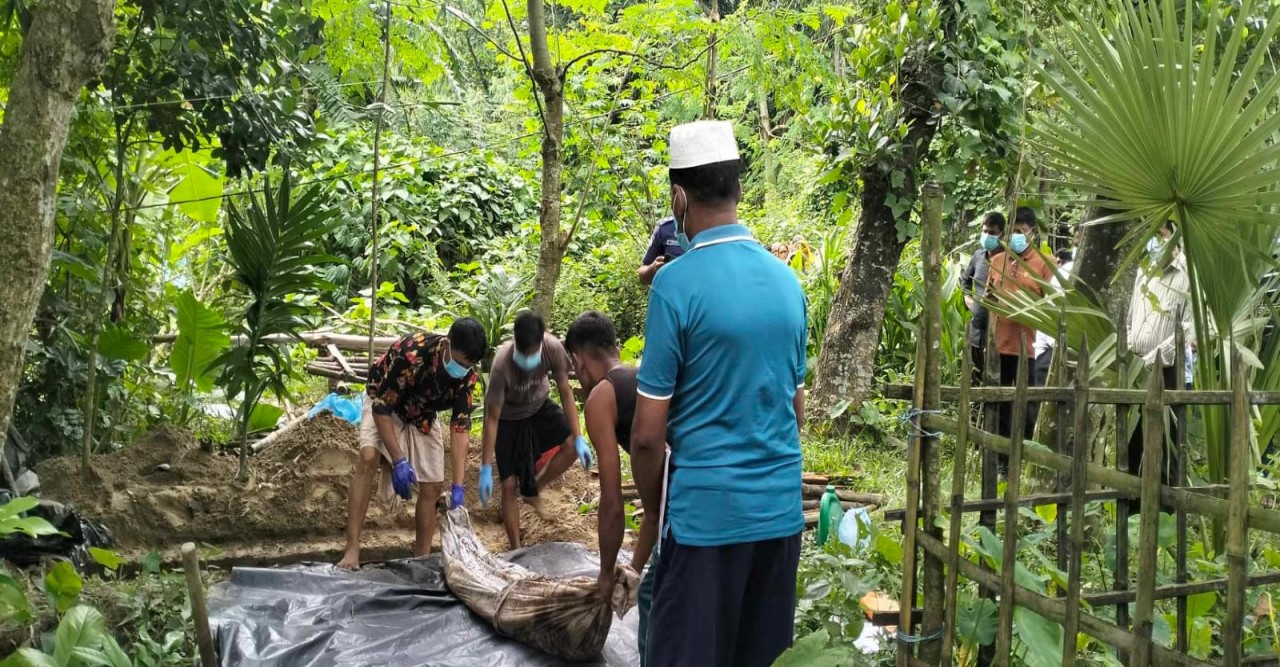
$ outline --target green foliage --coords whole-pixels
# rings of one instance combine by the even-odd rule
[[[50,568],[44,579],[44,589],[53,601],[57,611],[63,612],[70,608],[78,602],[83,585],[83,581],[72,565],[66,561],[59,561]]]
[[[507,339],[512,328],[516,314],[528,303],[532,296],[528,282],[522,277],[510,274],[501,266],[470,265],[463,268],[472,272],[471,289],[463,290],[457,295],[460,305],[456,316],[475,318],[484,330],[492,354],[501,342]]]
[[[318,242],[336,223],[326,192],[316,186],[295,195],[292,188],[292,176],[286,167],[280,178],[278,191],[274,190],[268,178],[260,199],[255,192],[247,197],[247,205],[231,206],[226,233],[228,260],[237,282],[247,293],[248,300],[237,332],[244,337],[244,343],[227,349],[215,362],[223,368],[220,379],[230,399],[240,398],[241,475],[246,474],[245,459],[247,444],[244,439],[256,406],[269,389],[279,396],[287,394],[286,381],[290,368],[287,353],[265,339],[273,335],[296,336],[307,327],[308,310],[298,301],[298,297],[316,293],[326,285],[316,268],[332,259],[319,251]]]
[[[195,390],[206,392],[212,390],[217,371],[214,362],[230,343],[230,338],[226,332],[226,324],[217,312],[200,303],[191,291],[187,290],[179,295],[176,303],[178,336],[170,351],[169,364],[176,376],[176,383],[188,396]]]
[[[20,533],[33,538],[39,536],[56,534],[58,530],[46,520],[35,516],[25,517],[20,515],[33,509],[39,504],[39,500],[32,496],[20,496],[10,500],[0,507],[0,536]]]
[[[773,663],[775,667],[842,667],[855,664],[855,653],[850,647],[840,644],[833,644],[826,630],[817,630],[797,640],[793,646],[785,652]]]
[[[807,551],[802,554],[801,565],[797,577],[797,635],[804,635],[824,629],[830,636],[852,641],[860,635],[865,620],[860,603],[861,598],[875,589],[879,582],[879,577],[874,567],[866,561],[853,556],[848,547],[836,540],[830,540],[826,546],[814,553]]]

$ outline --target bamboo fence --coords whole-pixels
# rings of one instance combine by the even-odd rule
[[[1014,646],[1014,609],[1021,606],[1063,626],[1062,665],[1075,665],[1078,635],[1085,634],[1111,647],[1126,665],[1208,665],[1277,664],[1276,659],[1243,656],[1248,588],[1280,583],[1280,572],[1249,572],[1249,530],[1280,534],[1280,512],[1250,504],[1253,464],[1249,433],[1254,406],[1280,404],[1280,394],[1248,391],[1248,368],[1236,353],[1231,360],[1231,389],[1215,391],[1167,390],[1160,372],[1152,372],[1143,390],[1090,387],[1088,341],[1077,352],[1074,370],[1056,358],[1058,379],[1073,376],[1069,384],[1053,387],[1028,387],[1029,359],[1023,354],[1013,387],[998,387],[995,354],[988,354],[983,387],[971,386],[971,361],[965,354],[959,387],[942,387],[941,276],[941,188],[927,183],[922,191],[923,318],[914,385],[889,386],[887,397],[912,401],[906,508],[886,513],[902,521],[904,550],[897,661],[899,665],[953,665],[958,591],[968,581],[998,604],[997,639],[978,654],[978,664],[1010,665]],[[1215,487],[1186,485],[1186,407],[1190,405],[1224,406],[1230,413],[1228,484]],[[1019,511],[1022,507],[1055,505],[1057,565],[1066,575],[1066,586],[1051,597],[1017,584]],[[1116,560],[1110,590],[1082,592],[1088,506],[1102,503],[1114,505]],[[1188,577],[1188,517],[1212,518],[1225,527],[1226,578],[1193,582]],[[1187,597],[1209,591],[1227,593],[1217,648],[1222,660],[1211,663],[1188,655]],[[1003,538],[998,571],[962,556],[964,514],[979,513],[979,523]],[[1176,515],[1175,583],[1157,584],[1160,510]],[[1091,411],[1114,415],[1115,441],[1114,465],[1106,466],[1091,461]],[[1024,440],[1030,403],[1056,406],[1059,425],[1052,448]],[[1165,646],[1152,637],[1156,600],[1177,601],[1172,646]],[[1024,494],[1022,477],[1026,464],[1057,474],[1054,493]],[[941,494],[940,447],[943,434],[955,437],[954,464],[945,508]],[[1129,425],[1134,417],[1142,418],[1142,470],[1128,470]],[[966,499],[966,473],[971,446],[982,456],[980,499]],[[1138,513],[1137,562],[1132,564],[1128,517]],[[994,434],[1001,405],[1010,409],[1009,437]],[[1008,457],[1003,497],[997,497],[999,456]],[[1166,410],[1182,425],[1166,445]],[[982,429],[970,424],[969,413],[975,403],[983,406]],[[1170,458],[1171,484],[1161,483],[1163,458]],[[1124,327],[1117,327],[1119,351],[1127,350]],[[1182,374],[1182,339],[1178,335],[1176,369]],[[944,400],[953,406],[957,420],[943,415]],[[1058,350],[1065,350],[1065,332],[1058,331]],[[1110,619],[1095,612],[1108,606],[1114,610]],[[1133,362],[1122,353],[1117,361],[1121,368]]]

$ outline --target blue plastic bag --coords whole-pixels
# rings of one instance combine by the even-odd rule
[[[326,410],[330,411],[337,416],[353,424],[359,424],[362,417],[364,393],[357,394],[351,397],[340,395],[336,393],[330,393],[315,405],[308,414],[309,419]]]
[[[865,507],[856,507],[845,512],[839,525],[837,533],[840,541],[857,551],[864,549],[870,544],[871,517]]]

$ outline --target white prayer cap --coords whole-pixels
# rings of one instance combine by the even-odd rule
[[[669,148],[671,169],[683,169],[739,159],[739,154],[731,122],[722,121],[698,121],[673,127],[670,134]]]

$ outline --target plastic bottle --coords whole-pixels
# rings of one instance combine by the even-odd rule
[[[820,502],[820,513],[818,525],[818,544],[823,546],[830,536],[836,534],[843,514],[841,504],[836,492],[834,485],[828,485]]]

